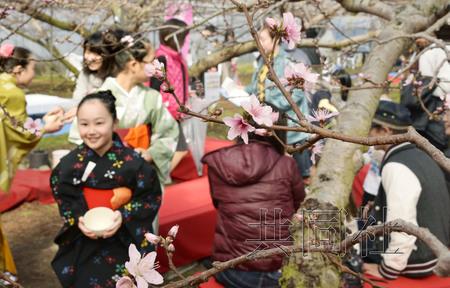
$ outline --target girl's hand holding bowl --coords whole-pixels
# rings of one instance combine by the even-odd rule
[[[79,227],[83,234],[92,239],[107,238],[113,236],[117,231],[120,227],[122,223],[122,217],[120,211],[113,211],[112,209],[105,207],[97,207],[91,209],[86,212],[84,216],[79,218]]]

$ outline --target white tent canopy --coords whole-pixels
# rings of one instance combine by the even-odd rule
[[[41,115],[46,113],[56,106],[60,106],[66,110],[71,108],[76,105],[76,101],[69,99],[56,96],[47,95],[43,94],[27,94],[26,97],[27,106],[26,109],[28,115]]]

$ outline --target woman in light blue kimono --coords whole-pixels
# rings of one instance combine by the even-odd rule
[[[153,61],[155,53],[153,48],[150,43],[143,41],[141,37],[133,36],[122,30],[111,31],[113,32],[106,31],[111,34],[107,36],[110,42],[116,42],[118,47],[113,47],[114,50],[120,52],[115,53],[114,58],[116,69],[116,77],[108,77],[99,90],[110,90],[116,98],[116,106],[119,122],[119,128],[133,128],[146,123],[150,127],[151,135],[149,148],[145,150],[139,149],[144,159],[154,164],[156,168],[161,183],[166,183],[170,181],[169,173],[171,161],[175,151],[178,139],[179,131],[177,123],[163,104],[161,95],[158,91],[144,86],[142,83],[148,80],[148,76],[145,71],[145,67]],[[72,135],[72,141],[80,141]]]
[[[298,119],[292,108],[280,90],[276,87],[275,83],[268,78],[268,69],[261,56],[258,60],[257,68],[253,75],[251,84],[244,89],[250,94],[257,95],[260,101],[268,103],[276,107],[279,111],[287,113],[293,119]],[[284,78],[284,70],[292,61],[289,55],[279,43],[274,43],[275,40],[268,27],[264,26],[259,32],[259,38],[264,49],[267,54],[273,53],[273,68],[276,74],[280,78]],[[305,178],[309,177],[309,170],[311,166],[309,151],[305,151],[302,153],[294,153],[293,156],[297,162],[302,176]],[[304,115],[309,115],[309,109],[308,100],[304,91],[298,89],[294,89],[291,95],[294,101]],[[287,144],[291,145],[300,144],[308,138],[308,134],[301,132],[287,132]],[[289,119],[288,126],[297,126],[293,121]]]

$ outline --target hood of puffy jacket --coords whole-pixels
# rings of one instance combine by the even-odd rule
[[[202,162],[208,165],[208,169],[212,169],[222,180],[231,185],[238,186],[243,186],[255,183],[262,177],[268,173],[282,156],[273,148],[269,144],[254,141],[247,144],[240,144],[210,152],[203,157]]]

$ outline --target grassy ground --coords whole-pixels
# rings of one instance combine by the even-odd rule
[[[75,148],[75,145],[68,142],[68,134],[65,134],[61,135],[42,138],[35,149],[40,150],[51,151],[59,149],[71,149]]]
[[[57,75],[52,76],[48,75],[41,75],[34,78],[32,83],[27,89],[27,93],[31,94],[32,93],[39,93],[58,96],[68,98],[72,98],[72,92],[75,86],[74,81]]]

